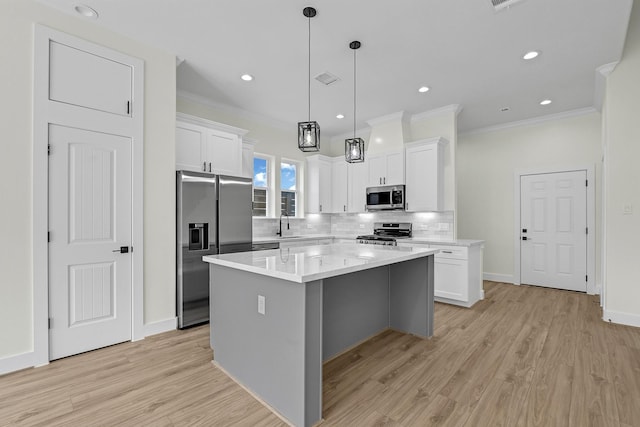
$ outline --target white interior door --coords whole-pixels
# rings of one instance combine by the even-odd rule
[[[564,172],[521,176],[521,218],[520,222],[521,264],[521,283],[586,292],[587,276],[587,224],[586,171]]]
[[[131,336],[131,150],[131,138],[50,124],[49,133],[50,152],[49,161],[49,300],[50,326],[50,359],[55,359],[130,340]],[[126,248],[127,253],[121,253],[121,247]]]

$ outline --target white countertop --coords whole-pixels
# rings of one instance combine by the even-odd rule
[[[293,238],[285,236],[283,239],[277,236],[257,237],[252,238],[254,243],[269,243],[295,241],[302,241],[326,239],[336,238],[343,239],[353,239],[355,242],[356,235],[351,236],[323,234],[311,234],[307,235],[298,235]],[[485,240],[461,239],[452,240],[448,239],[442,239],[431,237],[415,237],[398,239],[398,242],[429,244],[437,244],[455,246],[464,246],[468,247],[476,245],[483,245]]]
[[[300,283],[326,278],[432,255],[440,251],[436,249],[346,244],[345,244],[330,244],[258,251],[204,256],[203,260],[210,263]]]

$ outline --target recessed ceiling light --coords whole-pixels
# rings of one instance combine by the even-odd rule
[[[336,117],[336,118],[341,119],[343,119],[345,116],[342,114],[338,114]]]
[[[253,80],[253,76],[249,74],[243,74],[241,77],[242,80],[247,81],[251,81]]]
[[[423,86],[418,89],[418,90],[420,93],[424,93],[430,90],[430,88],[426,86]]]
[[[535,58],[541,53],[538,51],[529,51],[531,52],[527,52],[523,57],[524,60],[530,60]]]
[[[553,102],[549,99],[546,99],[542,101],[541,100],[540,105],[541,105],[545,106],[550,104]]]
[[[79,4],[74,7],[75,11],[79,14],[87,18],[96,19],[98,18],[98,13],[92,8],[86,5],[80,4]]]

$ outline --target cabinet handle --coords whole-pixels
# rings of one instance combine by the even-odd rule
[[[343,212],[346,212],[346,205],[343,205]]]
[[[382,179],[383,178],[379,177],[379,184],[382,184]]]
[[[383,184],[386,184],[386,177],[383,177]]]
[[[203,171],[206,172],[206,162],[207,161],[203,162]]]
[[[320,203],[319,208],[319,212],[322,212],[322,206]]]
[[[440,252],[448,254],[452,254],[454,252],[450,251],[443,250]]]
[[[209,172],[211,172],[212,171],[211,166],[211,162],[209,162]]]

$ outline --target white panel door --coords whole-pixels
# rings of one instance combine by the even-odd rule
[[[133,70],[131,66],[88,52],[56,42],[50,40],[50,77],[49,96],[50,100],[124,116],[130,116],[132,109],[131,105],[133,86]]]
[[[384,182],[384,184],[389,185],[401,185],[405,183],[404,164],[404,151],[399,151],[397,152],[387,154],[386,159],[386,172]]]
[[[131,190],[131,138],[56,125],[49,125],[50,154],[49,159],[49,269],[50,355],[51,360],[130,340],[131,336]],[[127,253],[120,253],[120,247],[127,247]]]
[[[586,270],[587,248],[586,197],[586,171],[566,172],[521,176],[521,237],[521,283],[586,292],[587,275]]]

